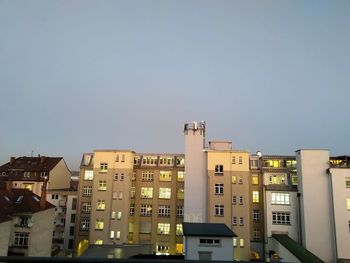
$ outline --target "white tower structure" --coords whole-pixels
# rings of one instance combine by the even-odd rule
[[[184,124],[185,148],[185,180],[184,193],[185,197],[184,202],[184,222],[208,222],[208,214],[207,210],[208,200],[207,177],[206,172],[206,163],[205,140],[205,121],[200,122],[195,122]]]

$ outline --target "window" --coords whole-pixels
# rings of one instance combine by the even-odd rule
[[[255,222],[259,222],[260,220],[260,214],[259,209],[253,209],[253,221]]]
[[[72,200],[72,204],[71,208],[72,210],[76,210],[77,204],[77,198],[73,198]]]
[[[119,191],[118,199],[121,200],[123,199],[123,192],[121,191]]]
[[[170,216],[170,205],[160,205],[158,208],[158,216]]]
[[[130,204],[129,211],[129,213],[131,216],[134,215],[135,211],[135,204]]]
[[[151,187],[141,187],[141,198],[153,198],[153,188]]]
[[[160,171],[160,174],[159,181],[171,181],[171,171]]]
[[[103,240],[99,239],[98,238],[95,242],[96,245],[102,245],[103,244]]]
[[[258,229],[254,229],[253,232],[253,240],[257,241],[260,240],[260,230]]]
[[[140,215],[145,216],[151,216],[152,214],[152,205],[148,204],[141,204]]]
[[[350,198],[348,198],[347,201],[347,210],[350,210]]]
[[[118,162],[119,162],[119,154],[116,154],[116,158],[115,161]]]
[[[73,223],[75,223],[75,219],[76,215],[75,214],[71,214],[71,218],[70,222]]]
[[[237,217],[235,216],[233,216],[232,220],[232,224],[235,225],[237,225]]]
[[[121,231],[117,231],[116,234],[116,239],[120,239],[121,233]]]
[[[30,222],[31,217],[29,216],[20,216],[19,218],[18,216],[17,225],[23,227],[28,227],[28,223]]]
[[[14,246],[28,247],[29,233],[25,233],[15,232]]]
[[[177,181],[183,182],[184,180],[184,171],[178,171],[177,174]]]
[[[177,199],[181,199],[179,200],[184,199],[184,189],[178,189],[177,192]]]
[[[215,216],[224,216],[224,205],[215,205]]]
[[[240,243],[240,247],[244,247],[244,239],[240,239],[239,242]]]
[[[223,195],[224,193],[224,185],[222,184],[215,184],[215,194],[218,195]]]
[[[116,212],[114,211],[112,211],[111,215],[111,219],[115,219],[116,217]]]
[[[348,177],[344,180],[346,180],[346,188],[350,188],[350,177]]]
[[[159,188],[159,198],[164,199],[170,199],[171,197],[171,188]]]
[[[240,196],[239,199],[239,204],[242,205],[243,205],[243,196]]]
[[[99,200],[98,199],[97,204],[96,210],[105,210],[105,200]]]
[[[176,246],[176,254],[182,254],[183,252],[183,244],[181,243],[177,243]]]
[[[106,191],[106,181],[104,180],[100,180],[98,184],[98,190],[101,191]]]
[[[234,156],[232,156],[232,164],[236,164],[236,157]]]
[[[86,170],[84,173],[84,180],[93,180],[93,171],[91,170]]]
[[[289,205],[290,205],[290,197],[289,193],[274,193],[273,191],[272,196],[272,204]]]
[[[96,219],[95,226],[95,230],[103,230],[104,226],[104,221],[101,219]]]
[[[183,235],[183,228],[182,224],[176,224],[176,235]]]
[[[130,197],[133,198],[135,197],[136,192],[136,188],[135,187],[131,187],[130,190]]]
[[[298,178],[296,174],[292,174],[291,172],[291,181],[292,185],[298,185]]]
[[[71,226],[69,231],[69,235],[72,236],[74,235],[74,226]]]
[[[237,176],[233,175],[232,176],[232,183],[235,184],[237,183]]]
[[[169,235],[170,231],[170,223],[158,223],[158,234],[165,235]]]
[[[169,253],[169,246],[165,245],[157,245],[156,250],[156,254],[164,255],[168,255]]]
[[[117,219],[120,220],[122,216],[122,212],[120,211],[118,211],[117,215]]]
[[[143,157],[142,162],[142,164],[147,165],[156,165],[157,163],[158,158],[156,157]]]
[[[181,157],[176,157],[176,165],[179,166],[184,166],[185,163],[185,159]]]
[[[51,197],[51,199],[56,200],[58,200],[58,195],[56,194],[52,194]]]
[[[233,238],[233,246],[236,247],[237,247],[237,238]]]
[[[108,169],[108,164],[106,163],[100,163],[100,173],[107,173]]]
[[[232,197],[232,204],[235,205],[236,205],[237,201],[237,197],[235,195],[233,196]]]
[[[177,206],[177,217],[183,217],[183,211],[184,213],[183,207],[184,206]]]
[[[89,230],[90,220],[88,219],[81,219],[80,224],[80,230],[85,230],[83,231],[88,230]]]
[[[162,165],[173,165],[174,161],[174,158],[170,157],[164,157],[159,159],[159,164]]]
[[[252,175],[252,185],[258,185],[259,183],[259,179],[258,175]]]
[[[44,178],[48,176],[48,172],[41,172],[40,174],[40,178]]]
[[[286,180],[286,174],[273,174],[269,176],[269,183],[272,184],[285,184]]]
[[[252,194],[252,199],[253,203],[259,203],[259,191],[253,191]]]
[[[224,172],[223,166],[224,165],[215,165],[215,175],[223,175],[223,170]]]
[[[92,186],[83,186],[83,194],[81,195],[86,196],[91,196],[92,194]]]
[[[350,219],[348,223],[349,225],[349,233],[350,231]]]
[[[203,245],[218,245],[216,246],[220,245],[220,239],[200,239],[200,244]]]
[[[243,184],[243,179],[240,175],[238,178],[238,182],[239,184]]]
[[[242,156],[239,156],[239,164],[243,164]]]
[[[140,163],[140,157],[139,156],[135,156],[134,159],[134,165],[139,165]]]
[[[154,175],[152,171],[143,171],[142,174],[142,181],[153,181],[153,177]]]
[[[291,225],[290,224],[290,212],[272,212],[272,224]]]
[[[243,226],[244,224],[244,218],[242,217],[240,217],[239,222],[240,226]]]
[[[114,239],[115,232],[112,230],[110,232],[110,239]]]
[[[125,162],[125,154],[122,154],[121,157],[121,162]]]

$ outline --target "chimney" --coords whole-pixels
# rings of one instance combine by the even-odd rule
[[[11,157],[10,160],[10,165],[14,164],[14,163],[16,159],[15,157]]]
[[[46,207],[46,195],[47,185],[48,177],[44,179],[44,183],[43,183],[41,191],[40,206],[43,209],[47,208]]]
[[[40,163],[43,164],[45,162],[46,158],[45,156],[40,156]]]

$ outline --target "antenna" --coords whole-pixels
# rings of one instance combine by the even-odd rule
[[[34,150],[32,150],[31,153],[31,157],[35,156],[34,155]]]

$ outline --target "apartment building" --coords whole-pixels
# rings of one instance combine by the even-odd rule
[[[91,154],[84,154],[81,165],[79,190],[78,194],[79,198],[77,214],[78,227],[75,235],[77,255],[81,255],[89,244],[152,244],[154,252],[160,254],[171,254],[182,253],[182,225],[184,190],[183,184],[184,178],[184,156],[172,154],[154,154],[150,153],[138,154],[132,151],[108,150],[98,150]]]

